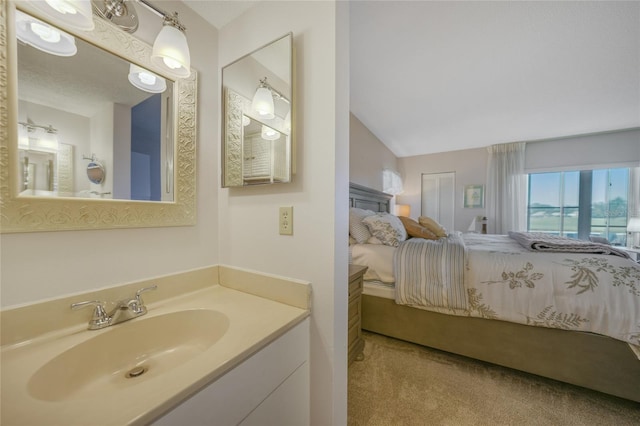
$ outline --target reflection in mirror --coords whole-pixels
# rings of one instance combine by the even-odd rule
[[[19,154],[21,161],[29,161],[29,165],[18,169],[19,196],[51,196],[158,201],[173,201],[172,177],[166,172],[173,170],[174,146],[171,125],[173,114],[173,83],[139,65],[131,63],[18,10],[16,14],[16,35],[18,39],[18,92]],[[45,169],[41,159],[45,152],[49,157],[49,181],[43,178]],[[59,161],[59,147],[71,152],[71,158],[66,161]]]
[[[223,187],[227,187],[290,182],[292,166],[292,147],[293,141],[291,118],[294,107],[292,92],[293,83],[292,62],[292,34],[290,33],[224,67],[222,74],[224,103],[223,150]]]
[[[48,26],[52,22],[32,6],[32,2],[0,2],[0,144],[0,233],[180,226],[196,224],[196,168],[197,73],[192,69],[188,77],[172,80],[170,75],[151,61],[152,47],[104,20],[95,19],[95,30],[80,30],[65,26],[43,28],[24,20],[35,16]],[[66,44],[61,52],[41,43],[39,49],[33,47],[38,41],[32,36],[19,35],[21,25],[49,44],[59,36]],[[92,183],[86,170],[91,162],[102,164],[104,172],[101,183]],[[136,137],[135,132],[161,134],[160,148],[148,149],[147,141]],[[143,120],[136,120],[134,109],[144,116],[150,110],[161,111],[154,116]],[[161,185],[151,185],[159,174]],[[154,188],[163,195],[157,197]]]

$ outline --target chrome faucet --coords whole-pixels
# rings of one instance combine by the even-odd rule
[[[117,302],[114,309],[108,313],[105,309],[105,302],[99,301],[85,301],[71,304],[71,309],[75,310],[89,306],[95,306],[94,311],[91,319],[88,325],[89,330],[101,329],[113,325],[141,316],[147,313],[147,309],[142,299],[141,294],[145,292],[157,289],[157,284],[137,290],[133,298],[129,299],[123,299]]]

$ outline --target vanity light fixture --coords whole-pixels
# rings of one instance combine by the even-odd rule
[[[279,139],[281,135],[279,132],[267,126],[263,125],[262,126],[261,137],[266,140],[270,140],[270,141]]]
[[[19,124],[22,129],[19,133],[19,149],[35,150],[53,152],[57,152],[59,145],[57,135],[57,129],[53,128],[52,125],[47,126],[24,122],[19,122]],[[26,141],[22,139],[25,135],[26,130]]]
[[[40,20],[30,16],[16,9],[16,37],[22,42],[46,53],[67,57],[75,55],[77,51],[74,37]]]
[[[251,122],[251,119],[245,115],[243,115],[242,119],[242,123],[243,127],[244,127],[248,126]]]
[[[136,0],[141,4],[163,18],[163,27],[154,42],[151,57],[152,63],[161,69],[168,75],[177,78],[186,78],[190,76],[190,53],[185,33],[186,29],[179,21],[177,12],[169,14],[146,0]],[[128,0],[93,0],[93,7],[96,14],[102,18],[111,22],[125,31],[131,33],[135,32],[138,27],[138,20],[132,1]]]
[[[149,71],[134,64],[130,64],[128,79],[132,85],[144,91],[151,93],[163,93],[166,89],[166,80],[163,78]]]
[[[164,16],[163,26],[154,43],[152,51],[151,60],[154,64],[162,69],[169,74],[178,78],[187,78],[190,74],[190,55],[187,40],[184,32],[185,28],[178,21],[178,16],[175,12],[173,16],[167,15]]]
[[[260,80],[260,84],[255,93],[252,102],[252,110],[259,115],[260,118],[267,119],[273,119],[275,116],[275,110],[273,96],[265,77],[264,79]]]
[[[252,102],[252,110],[260,116],[260,118],[269,119],[273,119],[275,116],[275,110],[274,99],[280,99],[290,105],[290,101],[278,91],[271,86],[267,81],[267,77],[265,77],[259,81],[259,85],[254,95]]]
[[[92,8],[90,0],[33,0],[28,2],[38,11],[48,18],[72,28],[83,31],[90,31],[94,29],[94,24],[93,19]]]

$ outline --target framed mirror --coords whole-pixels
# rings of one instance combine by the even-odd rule
[[[292,124],[294,112],[293,79],[293,34],[289,33],[224,67],[222,71],[223,115],[222,155],[223,163],[222,187],[227,187],[287,183],[291,181],[293,167],[294,128]]]
[[[7,101],[0,104],[0,201],[2,208],[0,231],[4,233],[63,230],[193,225],[195,221],[196,92],[198,80],[194,71],[189,78],[174,81],[150,62],[151,46],[96,17],[94,31],[75,31],[50,22],[24,2],[2,2],[0,9],[0,96]],[[52,54],[36,46],[20,31],[33,20],[51,26],[73,42],[72,53]]]

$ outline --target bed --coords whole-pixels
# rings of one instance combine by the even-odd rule
[[[635,353],[631,345],[621,340],[594,333],[539,327],[492,319],[453,315],[397,304],[394,298],[394,286],[383,282],[388,271],[372,276],[365,276],[365,289],[362,298],[362,328],[369,331],[538,375],[584,387],[616,396],[640,402],[640,354]],[[390,195],[355,184],[350,184],[350,206],[380,212],[389,212]]]

